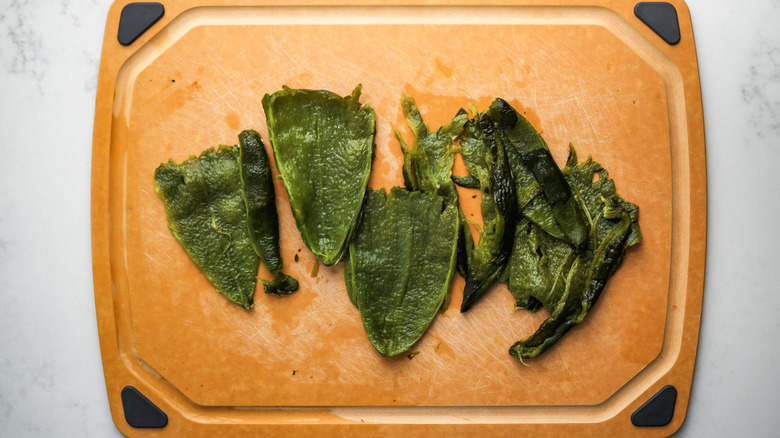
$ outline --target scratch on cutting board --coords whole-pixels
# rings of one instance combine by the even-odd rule
[[[574,97],[577,107],[581,109],[581,114],[586,114],[585,119],[590,127],[590,131],[593,136],[598,137],[602,135],[596,128],[593,123],[591,118],[586,115],[590,114],[586,110],[580,98],[580,94],[575,94]]]
[[[562,374],[566,377],[565,381],[575,383],[579,385],[584,385],[587,390],[590,391],[587,381],[582,378],[582,374],[578,372],[573,372],[569,364],[569,355],[564,354],[560,356],[562,360],[563,370]]]
[[[481,386],[476,386],[459,391],[455,392],[454,395],[457,395],[469,392],[473,392],[481,390],[489,387],[489,385],[483,385]]]
[[[562,364],[563,374],[568,377],[567,381],[571,381],[572,379],[572,375],[571,370],[569,366],[568,360],[566,355],[559,355],[562,359]]]
[[[625,119],[625,113],[624,115],[622,111],[617,111],[616,104],[615,106],[614,101],[612,101],[613,105],[612,106],[612,114],[616,113],[619,115],[618,119],[619,119],[624,131],[627,135],[630,140],[633,140],[634,136],[634,133],[628,126]]]
[[[147,252],[145,250],[145,257],[150,260],[155,264],[160,265],[161,263],[153,257]]]
[[[305,70],[303,66],[281,46],[277,43],[275,39],[273,41],[274,49],[274,53],[281,53],[288,59],[297,67],[299,72],[304,72]]]
[[[488,353],[493,359],[490,363],[485,364],[486,368],[488,366],[492,367],[493,365],[505,363],[507,361],[506,352],[504,349],[498,350],[500,349],[490,349]],[[498,355],[500,351],[501,356]]]
[[[167,231],[163,231],[155,229],[145,229],[144,231],[147,233],[152,234],[158,236],[167,240],[168,239],[172,238],[173,236],[166,227],[165,230]]]
[[[427,397],[430,400],[433,394],[433,390],[437,385],[436,386],[437,376],[437,372],[435,369],[431,377],[431,381],[429,385],[429,389]]]
[[[264,332],[260,327],[254,326],[251,328],[253,329],[251,334],[247,336],[246,337],[247,341],[251,341],[255,339],[258,335],[260,335]],[[246,334],[246,332],[245,332],[241,334]]]

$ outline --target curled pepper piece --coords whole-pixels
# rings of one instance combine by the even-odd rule
[[[403,174],[406,187],[410,190],[419,190],[438,193],[446,197],[448,203],[458,205],[458,194],[451,178],[452,168],[457,150],[452,145],[461,134],[468,119],[467,113],[461,109],[452,120],[440,127],[435,131],[430,131],[424,122],[414,99],[409,96],[403,96],[401,102],[403,111],[408,125],[414,134],[414,141],[411,148],[404,142],[399,132],[395,130],[395,135],[401,146],[404,156]]]
[[[272,281],[263,280],[265,292],[280,295],[288,294],[297,290],[299,286],[297,280],[282,272],[283,262],[280,252],[279,241],[279,228],[272,174],[268,156],[260,136],[255,130],[245,130],[239,134],[239,152],[238,159],[241,170],[240,174],[243,193],[243,198],[246,208],[247,225],[251,240],[252,246],[266,268],[274,277]]]
[[[488,112],[496,121],[508,143],[507,148],[511,147],[515,148],[508,156],[518,156],[526,169],[530,171],[541,189],[547,205],[529,205],[530,209],[526,209],[526,204],[521,205],[524,215],[541,226],[552,235],[562,237],[573,245],[577,251],[582,251],[587,244],[588,232],[587,224],[579,205],[573,197],[566,180],[554,160],[544,139],[523,116],[502,99],[498,98],[492,103]],[[522,178],[522,170],[517,164],[513,167],[518,178]],[[519,186],[518,191],[527,190]],[[534,187],[527,183],[525,187]],[[555,224],[549,219],[554,219]]]
[[[620,266],[628,248],[639,243],[642,238],[638,223],[638,209],[636,205],[626,201],[616,192],[614,181],[610,180],[606,171],[589,157],[578,164],[575,150],[570,145],[570,152],[566,167],[562,171],[570,187],[573,199],[580,205],[589,226],[588,240],[584,251],[575,254],[572,249],[566,250],[563,242],[548,236],[539,235],[543,240],[541,245],[527,245],[528,240],[516,239],[514,258],[525,259],[526,263],[510,264],[510,288],[513,287],[512,276],[534,275],[530,270],[540,271],[547,280],[546,285],[524,291],[512,290],[515,297],[530,305],[537,299],[550,311],[550,317],[544,321],[537,331],[526,340],[515,343],[509,350],[510,355],[521,360],[536,357],[548,349],[573,327],[583,321],[605,287],[609,278]],[[535,259],[537,249],[542,256]],[[598,180],[594,181],[594,174],[599,174]]]
[[[505,151],[505,141],[495,121],[487,114],[477,114],[475,119],[469,122],[465,135],[461,141],[464,162],[472,176],[479,180],[482,196],[483,229],[478,244],[472,249],[469,230],[462,230],[461,237],[466,240],[461,246],[466,248],[466,256],[467,272],[461,311],[466,312],[477,302],[498,279],[505,267],[512,250],[517,216],[517,197],[515,183]],[[468,227],[464,222],[461,227]]]

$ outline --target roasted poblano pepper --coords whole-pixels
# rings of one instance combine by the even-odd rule
[[[406,187],[410,190],[419,190],[438,193],[444,196],[449,204],[457,204],[458,200],[457,191],[451,179],[452,168],[457,150],[452,147],[454,141],[460,136],[468,119],[467,113],[461,109],[452,120],[435,131],[430,132],[424,122],[413,98],[403,95],[401,102],[403,111],[408,125],[414,134],[414,142],[411,148],[404,142],[399,132],[395,131],[396,137],[401,145],[404,156],[403,174]]]
[[[237,147],[220,146],[217,150],[207,149],[198,158],[192,157],[180,164],[170,161],[157,167],[154,175],[156,192],[163,200],[170,230],[191,258],[213,285],[229,300],[248,309],[253,308],[253,298],[260,261],[253,247],[247,223],[247,211],[244,203],[238,158],[239,152]]]
[[[516,231],[513,250],[504,273],[504,279],[507,283],[510,290],[517,300],[516,306],[533,311],[537,310],[543,305],[549,309],[551,313],[555,313],[555,307],[561,300],[565,283],[565,276],[575,257],[573,247],[565,241],[551,236],[540,227],[526,218],[522,218],[518,223]]]
[[[461,141],[462,153],[469,175],[453,178],[457,183],[466,187],[480,187],[483,192],[482,214],[485,226],[478,245],[474,249],[468,228],[462,225],[459,246],[459,268],[467,279],[464,301],[465,311],[480,296],[468,288],[477,267],[486,265],[483,260],[500,261],[499,240],[491,234],[502,215],[495,192],[487,183],[492,156],[479,149],[485,142],[476,141],[480,134],[487,140],[484,120],[492,120],[497,145],[502,145],[515,184],[516,204],[519,212],[511,240],[505,237],[501,242],[510,242],[512,248],[500,279],[506,282],[517,301],[515,306],[534,311],[544,305],[551,315],[534,334],[526,340],[515,344],[510,350],[511,355],[522,360],[540,355],[572,327],[583,320],[603,289],[607,280],[620,264],[627,247],[638,243],[641,239],[637,221],[637,206],[623,200],[615,191],[615,187],[604,169],[589,158],[579,165],[572,147],[567,165],[563,170],[558,169],[543,139],[526,120],[505,101],[497,98],[485,113],[478,115],[479,125],[467,125],[466,134]],[[492,251],[479,251],[483,244]],[[594,182],[593,177],[597,172],[601,178]],[[493,196],[489,196],[486,187],[491,188]],[[483,127],[479,133],[473,126]],[[488,277],[492,284],[496,277]]]
[[[544,321],[538,330],[526,340],[518,342],[510,348],[510,354],[519,359],[533,358],[544,352],[574,326],[582,321],[603,290],[608,279],[621,264],[627,248],[640,242],[642,238],[638,223],[638,208],[616,193],[615,185],[603,168],[589,157],[579,164],[574,150],[571,146],[566,166],[562,172],[569,186],[572,197],[582,210],[589,230],[587,240],[579,252],[565,242],[548,235],[533,223],[527,222],[517,229],[514,250],[507,269],[510,289],[518,300],[518,306],[534,309],[541,303],[550,311],[550,317]],[[600,175],[594,182],[594,174]]]
[[[501,275],[512,250],[517,214],[517,197],[515,183],[505,151],[505,145],[496,123],[488,114],[477,114],[475,119],[467,123],[466,134],[461,140],[461,153],[470,175],[478,180],[482,195],[482,206],[483,226],[479,241],[474,249],[467,223],[461,223],[460,263],[465,260],[466,268],[461,267],[461,273],[465,273],[466,283],[460,312],[466,312],[482,297]]]
[[[272,281],[263,280],[265,292],[281,295],[291,293],[298,289],[298,281],[282,272],[283,261],[280,254],[279,241],[279,228],[272,174],[268,157],[260,135],[253,130],[245,130],[239,134],[239,160],[242,191],[247,213],[247,223],[252,245],[256,253],[261,259],[266,268],[274,277]]]
[[[372,108],[359,102],[361,87],[359,84],[350,95],[343,98],[329,91],[292,89],[286,88],[271,95],[265,95],[262,102],[266,115],[270,139],[277,167],[285,184],[297,226],[307,247],[326,265],[334,265],[342,259],[355,229],[370,174],[375,132],[375,114]]]
[[[415,135],[413,147],[409,148],[398,136],[404,153],[404,177],[406,188],[394,187],[388,194],[384,190],[368,192],[364,203],[359,227],[350,246],[345,271],[348,294],[352,302],[358,306],[368,338],[380,354],[390,356],[401,354],[411,348],[426,331],[439,309],[446,308],[450,287],[455,271],[460,218],[457,193],[450,179],[455,150],[452,144],[460,134],[467,119],[466,113],[460,113],[450,122],[432,133],[427,129],[412,98],[403,97],[402,105],[408,123]]]
[[[394,356],[409,350],[420,338],[428,328],[448,294],[455,269],[455,260],[458,229],[458,206],[447,204],[444,197],[431,192],[410,191],[395,186],[387,195],[384,189],[367,193],[359,227],[351,244],[346,271],[350,297],[359,309],[366,332],[373,346],[384,356]]]
[[[515,162],[512,167],[518,181],[518,198],[521,203],[520,207],[526,217],[541,226],[552,235],[562,237],[573,245],[579,251],[584,249],[588,236],[588,227],[580,207],[572,196],[569,186],[561,171],[557,166],[544,140],[528,121],[505,101],[499,98],[493,102],[488,112],[497,122],[502,135],[506,138],[508,145],[514,146],[514,150],[508,153],[511,162],[513,158],[518,157],[526,169],[530,171],[541,189],[545,199],[534,202],[534,184],[528,181],[527,173]]]

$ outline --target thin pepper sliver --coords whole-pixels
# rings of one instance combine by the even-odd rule
[[[480,299],[502,274],[512,250],[517,216],[517,196],[514,178],[507,158],[505,141],[496,122],[489,114],[476,114],[475,118],[468,123],[466,132],[461,141],[461,153],[467,168],[472,176],[478,180],[482,194],[482,214],[484,223],[478,244],[474,247],[467,223],[462,223],[461,238],[466,240],[460,246],[466,248],[465,260],[466,268],[462,269],[466,280],[460,312],[466,312]]]
[[[299,285],[296,279],[282,272],[283,264],[279,244],[279,224],[276,206],[276,199],[269,159],[260,136],[255,130],[245,130],[239,134],[239,160],[242,191],[247,213],[247,225],[253,247],[256,253],[261,259],[266,268],[274,277],[272,281],[263,280],[265,292],[280,295],[289,294],[298,289]]]

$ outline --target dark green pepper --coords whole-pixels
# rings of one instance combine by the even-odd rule
[[[517,301],[516,306],[536,312],[543,305],[553,312],[563,296],[565,283],[565,276],[574,260],[575,256],[572,246],[563,240],[551,236],[540,227],[526,218],[522,218],[518,223],[514,241],[514,247],[502,279],[506,281],[510,290]]]
[[[279,228],[275,194],[273,183],[273,178],[268,157],[260,135],[255,130],[245,130],[239,134],[239,160],[242,189],[247,212],[247,224],[253,247],[267,269],[274,277],[272,281],[263,280],[265,292],[281,295],[292,293],[298,289],[298,281],[282,272],[283,262],[280,254],[279,241]]]
[[[517,214],[517,199],[515,183],[505,151],[505,140],[501,135],[495,121],[488,114],[477,114],[475,119],[468,124],[465,135],[461,141],[464,162],[472,176],[479,180],[482,193],[482,201],[483,227],[479,242],[474,249],[465,251],[468,266],[461,311],[466,312],[482,297],[501,275],[512,250]],[[466,248],[472,247],[473,243],[468,242],[471,233],[464,229],[461,233]]]
[[[642,238],[638,223],[638,208],[616,193],[615,185],[603,168],[589,157],[579,164],[574,149],[570,145],[570,152],[566,167],[562,171],[570,188],[572,196],[585,214],[589,229],[585,250],[578,253],[566,248],[563,242],[539,232],[532,227],[528,235],[543,239],[541,244],[528,244],[530,238],[516,238],[515,249],[510,265],[510,288],[513,288],[512,277],[527,278],[537,277],[546,279],[547,283],[524,291],[512,290],[519,302],[533,305],[531,298],[538,300],[550,311],[550,316],[531,337],[525,340],[518,342],[510,348],[510,354],[519,359],[533,358],[544,352],[573,327],[582,321],[599,297],[609,278],[622,263],[627,248],[640,242]],[[543,248],[538,259],[533,259],[539,248]],[[600,177],[594,181],[596,173]]]
[[[544,140],[528,121],[505,101],[499,98],[493,102],[488,112],[497,122],[502,133],[519,154],[519,157],[526,168],[533,174],[550,206],[550,212],[563,236],[579,251],[584,250],[588,236],[587,224],[580,207],[572,196],[571,191],[561,171],[557,166]],[[542,221],[540,225],[544,226],[546,221],[537,218],[547,212],[545,207],[543,211],[535,210],[530,218]],[[553,229],[551,234],[555,235],[559,232]],[[509,153],[510,158],[514,155]]]

